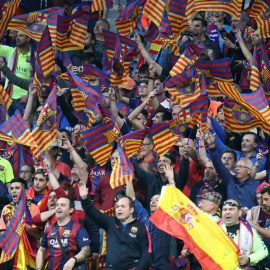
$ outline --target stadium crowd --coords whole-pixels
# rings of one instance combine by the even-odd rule
[[[170,37],[172,21],[163,14],[170,11],[165,6],[157,37],[150,17],[139,9],[160,1],[127,1],[126,5],[118,4],[119,17],[124,17],[132,9],[138,9],[130,18],[133,30],[124,38],[110,32],[110,9],[103,9],[87,13],[84,49],[62,51],[54,48],[55,64],[49,72],[44,72],[46,66],[50,65],[45,51],[41,51],[44,36],[39,40],[27,32],[36,31],[27,24],[42,23],[39,19],[26,21],[27,31],[12,21],[28,13],[49,14],[45,21],[61,12],[69,19],[89,1],[38,1],[22,0],[13,18],[0,35],[0,202],[1,208],[0,233],[0,269],[93,269],[124,270],[215,269],[211,263],[206,267],[204,255],[194,257],[192,246],[156,226],[151,217],[158,208],[161,192],[167,185],[177,188],[226,233],[239,249],[236,269],[270,269],[270,188],[269,183],[270,159],[269,155],[270,111],[268,103],[270,92],[270,31],[262,33],[263,26],[270,29],[270,22],[266,14],[263,21],[256,20],[254,14],[263,17],[269,7],[266,1],[251,1],[249,7],[244,9],[245,1],[240,14],[207,8],[192,13],[178,36]],[[41,151],[36,151],[33,144],[26,143],[32,135]],[[2,0],[1,13],[1,20],[5,20],[3,8],[7,2]],[[118,18],[115,24],[121,34],[121,22]],[[263,4],[260,11],[253,6],[259,3]],[[132,181],[119,181],[124,178]]]

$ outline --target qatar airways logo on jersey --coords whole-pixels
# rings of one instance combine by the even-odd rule
[[[51,239],[50,242],[50,246],[56,248],[61,248],[57,240],[58,239]],[[63,247],[67,247],[68,245],[68,239],[61,239],[61,242]]]

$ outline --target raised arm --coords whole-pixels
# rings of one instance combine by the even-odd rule
[[[252,64],[253,56],[247,47],[245,43],[243,37],[242,39],[242,34],[240,30],[238,30],[236,34],[237,39],[239,43],[241,49],[251,68],[252,66]]]
[[[258,169],[263,158],[263,155],[260,153],[259,152],[256,156],[257,161],[254,165],[251,173],[251,178],[254,180],[262,180],[266,178],[266,170],[262,171],[258,173],[257,172]]]
[[[205,166],[206,162],[209,160],[206,153],[204,138],[204,133],[200,132],[198,128],[196,136],[198,138],[199,142],[199,153],[200,159],[204,166]]]
[[[120,117],[118,113],[118,109],[116,105],[116,100],[115,89],[112,87],[110,87],[109,93],[111,98],[110,99],[110,110],[112,113],[113,117],[114,117],[117,124],[120,129],[121,129],[124,124],[124,120]]]
[[[31,127],[30,118],[31,113],[33,108],[33,104],[34,98],[37,92],[37,88],[38,88],[36,84],[32,84],[32,82],[29,87],[29,93],[28,100],[26,105],[25,112],[23,118],[23,119],[26,123],[29,128]]]
[[[85,164],[80,156],[75,150],[68,139],[66,138],[61,138],[61,139],[63,143],[61,147],[60,145],[60,148],[65,149],[70,153],[72,159],[78,168],[79,175],[79,179],[85,183],[86,185],[88,181],[88,178],[87,165]]]
[[[137,107],[129,114],[128,119],[131,123],[135,131],[136,130],[144,129],[144,125],[137,119],[138,116],[146,106],[147,105],[147,101],[148,99],[146,100],[141,104]]]

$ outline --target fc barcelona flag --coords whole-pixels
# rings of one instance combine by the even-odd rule
[[[143,7],[144,3],[145,5],[145,0],[137,0],[126,6],[126,7],[119,15],[115,22],[115,25],[119,34],[125,37],[128,37],[134,30],[137,26],[140,19]]]
[[[56,137],[57,126],[56,122],[56,118],[57,96],[57,90],[56,79],[55,79],[53,88],[49,95],[47,100],[37,120],[37,122],[32,132],[32,134],[41,152],[43,152],[55,141]],[[40,152],[36,149],[33,153],[36,157],[40,156]]]
[[[2,86],[0,84],[0,104],[5,106],[6,108],[7,111],[11,105],[13,101],[12,100],[8,94]]]
[[[170,72],[171,77],[175,76],[180,73],[184,73],[183,72],[188,65],[189,64],[194,65],[203,51],[204,51],[204,48],[201,42],[200,41],[193,45],[191,44],[187,45],[187,46],[184,52],[180,57]]]
[[[256,127],[261,127],[266,133],[270,134],[270,110],[263,90],[261,85],[258,90],[248,94],[240,94],[232,85],[225,83],[219,83],[220,90],[226,95],[224,106],[224,112],[226,124],[232,131],[241,133],[252,129]]]
[[[15,12],[19,5],[21,1],[22,0],[8,0],[10,1],[1,0],[0,3],[0,33],[3,33],[7,28],[8,24],[10,21]]]
[[[256,21],[258,26],[258,31],[260,35],[261,38],[269,38],[270,36],[270,9],[269,9],[264,12],[265,13],[260,13],[260,15],[256,17]]]
[[[175,237],[184,240],[201,265],[203,269],[214,270],[228,270],[237,269],[238,263],[238,256],[239,248],[213,220],[194,204],[177,188],[171,186],[167,186],[162,188],[162,194],[159,202],[159,206],[153,215],[151,215],[150,220],[160,229]]]
[[[134,174],[130,160],[129,160],[125,151],[121,146],[121,141],[121,137],[117,143],[118,147],[119,156],[113,168],[113,170],[110,177],[110,184],[112,189],[128,183],[129,182],[131,182],[134,177]]]
[[[203,11],[220,11],[225,12],[233,16],[238,20],[240,20],[241,11],[242,5],[242,0],[223,0],[219,1],[215,0],[188,0],[186,8],[186,12],[185,14],[187,18],[188,19],[193,16],[196,12]]]
[[[89,84],[84,81],[73,73],[68,69],[69,77],[70,82],[71,90],[73,97],[75,108],[77,110],[88,110],[89,114],[89,122],[92,124],[97,115],[100,111],[98,106],[99,104],[103,104],[104,100],[102,93],[97,89],[94,88]]]
[[[93,0],[92,3],[91,8],[91,12],[98,11],[106,10],[114,8],[113,7],[113,1],[111,0]]]
[[[8,119],[5,123],[0,126],[1,133],[0,135],[0,139],[6,141],[12,141],[23,145],[30,146],[32,150],[38,147],[29,129],[23,119],[19,111],[17,110],[16,110],[13,116]]]
[[[142,145],[144,139],[146,135],[147,131],[146,129],[141,129],[143,130],[138,130],[128,134],[120,138],[122,139],[118,142],[120,142],[120,146],[124,149],[128,158],[130,158],[138,153]]]
[[[268,5],[264,2],[261,0],[256,0],[254,1],[253,2],[253,3],[251,7],[250,14],[249,16],[252,17],[256,17],[260,15],[260,14],[265,12],[268,8]]]
[[[250,85],[250,89],[254,91],[255,90],[256,90],[260,87],[261,83],[261,67],[260,52],[258,51],[256,45],[254,48],[253,55],[252,66],[251,70]]]
[[[31,38],[37,41],[41,40],[42,33],[45,29],[46,25],[50,25],[52,27],[56,28],[57,22],[57,16],[60,15],[64,15],[65,8],[49,8],[47,9],[46,9],[16,16],[13,17],[8,26],[8,29],[10,29],[22,32]],[[53,45],[55,44],[53,40],[52,39]]]
[[[112,150],[115,142],[120,134],[120,130],[115,122],[115,120],[110,111],[103,106],[99,104],[99,108],[105,122],[101,124],[82,132],[84,139],[86,148],[94,159],[100,166],[104,166],[108,160]]]

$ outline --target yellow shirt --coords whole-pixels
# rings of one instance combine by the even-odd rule
[[[30,79],[31,75],[31,52],[29,49],[29,52],[25,55],[24,55],[18,51],[18,57],[17,66],[15,74],[19,77],[25,79]],[[6,58],[7,62],[7,66],[11,68],[9,65],[13,54],[16,49],[5,45],[1,45],[0,50],[0,56],[2,56]],[[18,99],[22,97],[23,96],[28,94],[28,91],[19,87],[13,84],[13,88],[12,99]],[[8,84],[8,80],[6,78],[5,87],[6,88]]]

